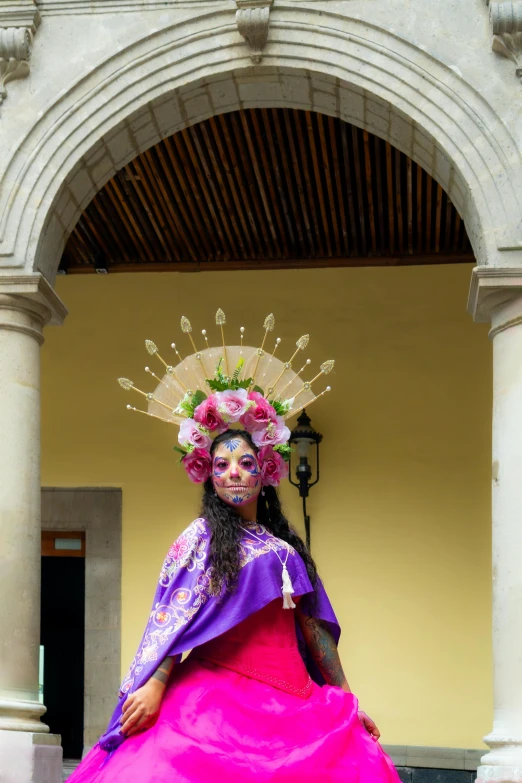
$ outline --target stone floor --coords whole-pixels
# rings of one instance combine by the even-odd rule
[[[400,779],[404,783],[473,783],[476,779],[476,772],[459,770],[434,769],[406,767],[397,767]]]
[[[63,766],[62,781],[66,781],[67,779],[77,767],[80,761],[76,760],[64,759]]]
[[[397,767],[398,772],[402,783],[473,783],[476,778],[476,773],[468,771],[458,770],[433,769],[404,767]],[[66,781],[75,769],[79,762],[75,760],[64,760],[63,767],[63,781]]]

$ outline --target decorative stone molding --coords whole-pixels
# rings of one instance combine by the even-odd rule
[[[494,34],[492,47],[495,52],[512,60],[516,66],[516,74],[522,82],[522,0],[504,0],[504,2],[490,2],[490,18]]]
[[[26,77],[29,73],[30,68],[29,63],[33,37],[40,22],[40,15],[34,0],[21,0],[14,2],[6,1],[0,8],[0,106],[7,95],[5,84],[13,79]]]
[[[38,6],[42,17],[51,16],[86,15],[101,14],[144,13],[158,11],[175,10],[186,8],[201,8],[216,7],[219,2],[226,7],[230,5],[230,0],[38,0]]]
[[[40,273],[34,274],[0,274],[0,296],[19,297],[21,301],[26,300],[33,303],[35,307],[40,308],[42,312],[42,321],[54,325],[61,325],[68,313],[67,309],[47,280]]]
[[[412,41],[339,10],[343,4],[290,0],[270,14],[270,44],[263,49],[263,58],[279,75],[277,79],[253,64],[236,28],[237,2],[214,0],[217,10],[192,16],[161,16],[161,24],[116,51],[105,36],[96,55],[101,66],[87,81],[82,70],[70,78],[64,69],[57,69],[52,95],[27,127],[22,143],[12,144],[14,154],[5,163],[5,173],[0,192],[0,269],[39,270],[53,281],[66,238],[83,209],[113,172],[166,136],[209,117],[245,106],[289,105],[311,111],[322,109],[377,134],[404,151],[436,178],[459,209],[480,265],[522,266],[522,238],[520,228],[522,185],[519,141],[509,107],[491,101],[490,84],[483,94],[456,69]],[[485,69],[491,66],[491,54],[479,47],[468,51]],[[89,48],[77,25],[77,45]],[[312,74],[327,85],[314,89]],[[40,74],[34,74],[35,90],[42,88]],[[492,74],[492,83],[500,85],[501,74]],[[395,7],[406,14],[407,3]],[[94,158],[86,171],[86,159]]]
[[[499,267],[477,266],[473,271],[468,300],[468,311],[473,317],[476,322],[490,322],[493,309],[506,304],[522,295],[522,267]]]
[[[270,10],[274,0],[235,0],[238,8],[236,15],[236,19],[239,32],[246,41],[250,50],[251,58],[254,63],[260,63],[262,59],[262,51],[267,41],[268,35],[270,16]]]

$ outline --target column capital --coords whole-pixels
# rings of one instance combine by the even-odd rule
[[[50,284],[41,274],[30,274],[26,275],[15,274],[11,275],[0,275],[0,298],[7,302],[3,297],[9,297],[15,305],[16,297],[25,300],[25,309],[32,309],[41,315],[42,325],[50,324],[55,325],[62,325],[68,313],[67,309]]]
[[[478,266],[473,269],[468,299],[468,311],[473,317],[476,322],[491,322],[494,312],[498,314],[498,308],[522,297],[522,267],[494,267]]]

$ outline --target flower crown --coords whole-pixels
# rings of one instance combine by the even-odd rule
[[[330,390],[329,386],[316,397],[311,386],[319,377],[330,373],[334,367],[334,360],[325,361],[320,367],[320,371],[311,381],[303,381],[301,374],[311,362],[309,358],[297,373],[292,368],[292,363],[299,352],[305,350],[309,341],[308,334],[298,338],[294,352],[288,361],[283,362],[274,356],[282,340],[277,338],[272,354],[265,351],[267,335],[275,329],[275,318],[271,313],[264,321],[265,334],[261,346],[257,348],[243,345],[245,328],[240,328],[240,346],[226,346],[224,336],[225,314],[220,308],[216,314],[216,325],[221,329],[222,345],[214,348],[209,345],[206,330],[201,330],[207,347],[199,352],[193,339],[191,323],[184,315],[181,319],[181,331],[189,337],[194,353],[185,358],[181,357],[175,343],[171,345],[179,360],[175,366],[166,363],[160,355],[156,344],[149,340],[145,341],[146,350],[163,364],[165,372],[161,378],[146,366],[145,370],[159,382],[154,391],[147,393],[140,390],[128,378],[119,378],[118,382],[126,390],[134,389],[147,399],[149,408],[145,412],[127,404],[127,408],[180,426],[176,451],[181,453],[181,461],[193,483],[202,483],[210,477],[212,465],[210,453],[212,438],[232,427],[247,431],[258,448],[258,457],[263,485],[277,486],[287,475],[291,449],[288,443],[291,433],[284,422]]]

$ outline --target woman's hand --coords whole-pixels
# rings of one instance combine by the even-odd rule
[[[120,721],[122,724],[121,731],[127,737],[149,728],[155,724],[159,714],[161,703],[165,689],[165,685],[156,679],[151,678],[142,687],[138,689],[127,698],[123,706],[123,713]]]
[[[372,719],[363,711],[359,709],[358,714],[358,718],[362,725],[370,735],[375,742],[380,738],[380,733],[376,725]]]

